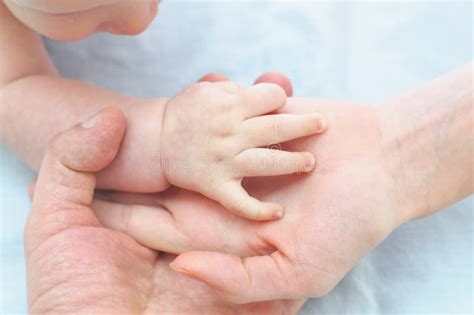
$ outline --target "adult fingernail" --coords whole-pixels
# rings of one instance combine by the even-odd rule
[[[176,266],[175,262],[174,261],[170,263],[169,262],[169,267],[173,270],[190,278],[201,281],[203,280],[200,279],[196,276],[186,269]]]
[[[88,119],[82,123],[81,122],[81,127],[86,128],[91,128],[95,126],[96,126],[100,119],[100,113],[98,113]]]
[[[181,269],[177,267],[175,262],[173,260],[170,264],[169,262],[169,267],[175,271],[179,272],[180,270],[181,272]]]

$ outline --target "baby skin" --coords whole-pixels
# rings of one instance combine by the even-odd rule
[[[158,174],[161,179],[169,184],[201,193],[205,196],[218,202],[227,209],[249,219],[259,220],[278,219],[283,215],[283,209],[280,205],[269,202],[262,202],[248,195],[241,185],[242,179],[246,177],[273,176],[279,175],[311,172],[315,166],[315,158],[310,152],[286,152],[268,148],[270,145],[320,133],[326,128],[323,118],[318,114],[270,114],[286,106],[286,94],[278,85],[261,83],[247,88],[227,81],[217,83],[199,83],[185,90],[169,101],[163,111]]]
[[[127,11],[146,12],[146,22],[156,15],[156,7],[139,2],[125,2],[118,5],[77,8],[72,8],[74,12],[49,10],[61,2],[6,1],[8,8],[0,4],[1,21],[0,30],[1,42],[10,44],[2,48],[2,57],[9,62],[0,76],[2,87],[2,122],[15,121],[14,125],[2,132],[2,142],[21,156],[35,168],[39,165],[43,151],[52,136],[100,109],[112,105],[119,107],[125,114],[128,128],[118,156],[111,166],[98,175],[98,187],[107,189],[140,192],[156,192],[165,190],[171,185],[197,192],[220,203],[223,207],[242,217],[255,220],[279,219],[285,210],[278,204],[259,200],[250,196],[241,185],[243,178],[312,172],[316,164],[314,156],[308,152],[288,152],[271,149],[271,145],[325,132],[326,124],[320,114],[277,114],[286,105],[286,93],[278,85],[266,83],[245,87],[231,82],[199,83],[191,86],[169,100],[151,100],[143,101],[116,95],[79,82],[59,77],[32,29],[57,39],[79,39],[100,28],[81,28],[95,23],[67,25],[61,28],[55,27],[65,15],[74,14],[79,21],[92,21],[95,16],[104,25],[102,10],[109,12],[104,17],[121,21]],[[125,34],[142,29],[130,22]],[[30,144],[26,134],[35,134],[35,141]],[[29,110],[28,117],[19,113],[20,109]],[[55,30],[68,30],[68,32],[56,34]],[[31,60],[30,53],[38,57]]]

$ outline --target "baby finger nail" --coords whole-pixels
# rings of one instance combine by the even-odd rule
[[[317,115],[316,118],[316,128],[317,132],[321,132],[325,130],[327,126],[326,127],[326,122],[321,116]]]
[[[305,154],[305,168],[308,170],[312,170],[315,166],[316,162],[314,156],[311,154]]]

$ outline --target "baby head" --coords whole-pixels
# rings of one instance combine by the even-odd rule
[[[5,4],[16,17],[26,25],[35,31],[43,35],[54,39],[63,40],[76,40],[84,38],[96,32],[107,32],[115,34],[130,35],[134,35],[143,32],[157,14],[159,0],[42,0],[5,0]]]

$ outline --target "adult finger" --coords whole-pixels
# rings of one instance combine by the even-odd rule
[[[27,243],[40,243],[46,238],[61,230],[74,226],[97,226],[98,222],[90,207],[92,201],[95,185],[95,177],[94,173],[104,168],[113,160],[117,153],[126,128],[126,123],[123,115],[117,108],[109,108],[102,111],[82,124],[73,127],[67,131],[60,134],[53,139],[44,157],[35,188],[32,209],[26,229],[26,235]]]
[[[92,206],[94,213],[102,224],[107,227],[127,234],[143,245],[147,247],[171,253],[181,253],[191,248],[189,240],[180,230],[178,225],[171,213],[161,206],[149,206],[137,204],[121,204],[98,199],[94,199]]]
[[[169,265],[172,269],[186,276],[205,283],[223,295],[230,301],[236,303],[247,303],[261,301],[307,297],[312,295],[312,279],[297,266],[285,255],[278,251],[268,255],[242,258],[238,256],[216,252],[188,252],[180,255]]]
[[[187,251],[216,251],[227,252],[244,256],[270,253],[274,251],[274,247],[259,236],[262,227],[267,226],[261,222],[246,220],[231,213],[215,202],[199,194],[176,188],[170,188],[165,192],[157,194],[144,194],[103,191],[97,192],[92,207],[100,221],[104,226],[121,231],[125,231],[139,242],[154,249],[175,253],[181,253]],[[163,232],[168,234],[163,236]]]

